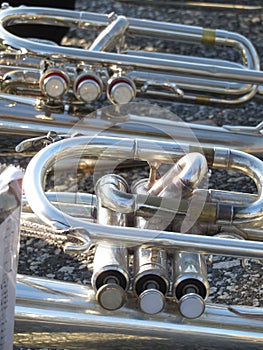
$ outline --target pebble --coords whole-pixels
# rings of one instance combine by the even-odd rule
[[[224,261],[217,263],[213,264],[213,268],[216,269],[228,269],[236,266],[240,266],[240,260],[235,260],[231,261]]]
[[[75,267],[64,266],[62,267],[57,271],[60,272],[71,274],[74,270]]]

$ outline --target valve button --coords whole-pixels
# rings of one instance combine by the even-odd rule
[[[105,284],[99,288],[96,295],[98,303],[105,309],[111,311],[117,310],[123,306],[125,299],[125,293],[122,287],[116,284]]]
[[[61,76],[57,74],[50,74],[44,79],[43,84],[44,91],[46,95],[52,98],[58,98],[64,95],[68,88],[66,80]]]
[[[90,79],[85,79],[78,84],[77,93],[80,99],[87,103],[90,103],[94,101],[100,97],[101,93],[101,88],[99,84],[94,80]]]
[[[140,294],[139,299],[139,304],[142,311],[148,314],[156,314],[162,311],[165,305],[165,298],[162,292],[156,289],[146,289]]]
[[[128,82],[124,82],[122,81],[123,82],[118,82],[113,85],[110,92],[110,96],[113,102],[117,104],[125,104],[130,102],[135,97],[135,93],[133,88]]]
[[[190,319],[194,319],[200,317],[203,313],[205,309],[205,303],[203,299],[200,295],[193,293],[188,293],[190,294],[185,294],[180,300],[178,304],[178,307],[180,312],[183,317]]]

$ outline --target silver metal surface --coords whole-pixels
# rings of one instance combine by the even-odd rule
[[[174,271],[174,285],[173,283],[174,294],[179,303],[178,307],[181,313],[184,317],[191,318],[199,317],[205,311],[205,300],[209,294],[209,284],[207,278],[206,258],[202,254],[198,254],[180,251],[181,252],[175,251],[173,263]]]
[[[147,0],[144,2],[144,6],[162,6],[171,8],[172,7],[184,7],[196,9],[211,10],[217,9],[230,10],[239,11],[237,10],[248,11],[258,11],[262,10],[262,6],[260,1],[251,1],[247,5],[247,3],[241,0],[233,0],[228,2],[216,0],[214,1],[199,1],[177,0],[163,0],[159,1],[153,0]],[[122,2],[129,3],[135,5],[141,5],[141,2],[138,0],[114,0],[117,2]]]
[[[164,309],[165,305],[165,298],[162,292],[154,288],[152,289],[147,289],[142,292],[139,296],[139,302],[140,308],[144,313],[152,315],[156,314],[160,312]]]
[[[69,229],[76,228],[76,238],[80,238],[84,245],[75,247],[75,252],[85,253],[91,244],[95,243],[98,247],[95,256],[93,281],[97,281],[97,276],[106,271],[106,275],[101,284],[95,287],[91,295],[89,286],[79,286],[78,298],[82,292],[86,295],[80,302],[81,306],[69,306],[74,302],[71,287],[66,287],[62,292],[70,294],[71,304],[60,295],[62,301],[56,301],[54,308],[50,298],[40,294],[34,298],[41,299],[39,312],[36,305],[29,304],[34,310],[23,307],[24,299],[20,308],[18,297],[16,319],[18,339],[28,331],[44,328],[48,336],[45,346],[56,346],[56,339],[50,340],[49,331],[63,333],[63,341],[58,334],[60,346],[80,348],[90,345],[102,346],[104,340],[100,333],[113,333],[122,348],[127,340],[127,336],[135,336],[130,346],[136,346],[142,334],[146,342],[142,345],[148,346],[148,335],[153,342],[157,337],[165,348],[174,348],[175,344],[182,349],[197,342],[201,349],[208,346],[217,348],[221,343],[224,348],[247,345],[252,349],[263,342],[260,310],[254,314],[247,309],[241,314],[239,309],[229,307],[204,305],[208,292],[205,263],[203,254],[214,254],[241,257],[263,258],[262,234],[257,235],[258,241],[233,239],[234,235],[212,237],[193,234],[186,234],[150,228],[125,227],[125,214],[147,218],[158,210],[173,213],[174,203],[173,198],[168,198],[162,204],[162,197],[139,193],[127,193],[127,186],[121,177],[114,175],[106,175],[100,178],[96,188],[96,199],[98,211],[98,223],[93,223],[64,213],[49,202],[44,191],[45,178],[48,170],[57,165],[56,160],[79,159],[83,158],[115,159],[117,163],[127,159],[144,160],[151,164],[171,164],[195,149],[192,145],[181,145],[171,141],[157,141],[157,140],[78,136],[53,143],[40,151],[30,162],[25,175],[24,188],[28,202],[32,210],[47,224],[55,228]],[[261,175],[263,171],[263,164],[259,159],[239,151],[215,148],[208,149],[200,148],[203,152],[203,157],[192,158],[197,174],[191,174],[191,167],[184,167],[187,171],[182,179],[190,179],[192,195],[200,190],[194,187],[205,173],[207,163],[209,167],[237,170],[249,175],[258,187],[258,195],[236,194],[233,204],[224,190],[219,195],[204,189],[205,199],[204,208],[198,220],[213,225],[223,221],[227,227],[231,227],[232,221],[240,229],[260,226],[262,206]],[[135,290],[142,280],[142,288],[134,293],[134,289],[116,287],[118,281],[112,271],[127,270],[127,259],[123,264],[124,250],[134,255],[135,272],[134,277]],[[175,257],[176,268],[174,276],[178,282],[187,282],[181,296],[176,298],[178,284],[173,290],[163,291],[157,286],[156,277],[167,276],[167,255]],[[182,199],[178,217],[185,215],[189,208],[188,198]],[[43,314],[43,303],[52,309],[52,322],[49,315]],[[79,340],[72,345],[71,337],[75,328]],[[79,329],[90,334],[83,342],[79,334]],[[70,310],[63,311],[65,301]],[[166,182],[160,193],[170,185]],[[70,335],[64,336],[68,329],[70,323]],[[32,326],[31,315],[37,321]],[[91,332],[97,333],[98,338],[92,337]],[[197,280],[202,286],[195,289]],[[164,284],[168,287],[169,282],[165,280]],[[77,203],[81,198],[81,193],[77,198]],[[200,161],[196,167],[195,159]],[[227,198],[226,203],[219,201]],[[204,293],[199,292],[204,286]],[[52,293],[57,289],[53,286]],[[98,304],[95,303],[95,293]],[[30,338],[32,345],[35,341]],[[124,304],[124,290],[126,295]],[[126,337],[119,337],[120,333]]]
[[[134,277],[133,286],[135,293],[139,296],[144,290],[149,289],[156,289],[162,291],[163,295],[167,294],[169,289],[168,270],[167,251],[160,249],[139,247],[141,248],[136,249],[134,255]]]
[[[179,159],[176,163],[169,171],[152,185],[149,189],[149,194],[155,195],[159,195],[165,197],[174,197],[178,196],[185,197],[191,194],[194,188],[202,181],[208,170],[207,167],[207,163],[205,158],[202,154],[198,153],[190,153]]]
[[[96,100],[101,96],[102,92],[102,84],[103,84],[99,76],[98,76],[92,72],[83,72],[77,76],[74,82],[74,84],[73,89],[76,97],[81,100],[87,103],[90,103]]]
[[[43,63],[62,71],[66,68],[70,77],[71,82],[74,86],[74,78],[78,69],[84,66],[98,72],[105,81],[112,74],[119,74],[131,80],[134,86],[124,83],[114,88],[108,96],[113,103],[128,103],[135,95],[162,99],[185,100],[190,102],[203,103],[237,104],[250,100],[259,90],[258,85],[263,83],[263,74],[260,70],[259,58],[251,42],[243,36],[236,33],[193,26],[130,18],[85,12],[23,6],[16,8],[4,6],[0,14],[1,25],[0,33],[7,48],[12,48],[13,58],[9,51],[3,54],[2,70],[4,74],[17,65],[17,60],[21,61],[21,67],[17,68],[27,72],[33,69],[40,77],[43,73]],[[143,36],[196,44],[215,45],[221,47],[225,46],[239,51],[242,64],[229,63],[222,60],[216,60],[201,58],[184,57],[158,54],[139,51],[136,56],[130,51],[122,52],[124,33]],[[91,45],[89,50],[55,45],[49,43],[17,37],[7,30],[13,25],[34,23],[34,21],[42,25],[52,25],[66,27],[76,27],[86,30],[91,26],[103,30]],[[64,106],[68,103],[76,103],[70,89],[68,94],[61,101]],[[30,89],[21,89],[19,93],[31,97]],[[44,104],[46,103],[45,97],[35,90]],[[30,79],[26,79],[25,75],[24,87],[26,82],[30,85]],[[116,52],[110,51],[113,47]]]
[[[164,140],[172,138],[178,142],[196,144],[205,147],[228,147],[257,155],[262,157],[263,151],[263,138],[260,130],[244,130],[241,128],[237,130],[231,130],[228,126],[222,127],[166,120],[164,125],[163,120],[149,117],[144,117],[142,122],[142,116],[132,113],[127,113],[119,115],[117,121],[114,117],[114,114],[98,116],[95,113],[87,117],[82,113],[79,115],[64,113],[53,112],[49,114],[41,110],[36,110],[30,105],[34,103],[36,107],[39,102],[37,99],[29,99],[28,105],[25,105],[28,98],[19,96],[8,95],[7,101],[7,94],[0,94],[1,99],[0,102],[1,111],[0,116],[0,134],[4,137],[11,134],[15,145],[26,138],[47,135],[50,131],[54,131],[59,135],[69,135],[73,133],[89,135],[93,135],[98,133],[109,136],[143,138],[158,140]],[[1,154],[9,153],[14,155],[14,147],[7,149],[4,147],[0,149]],[[29,143],[29,154],[36,153],[32,149],[32,143]],[[28,155],[27,148],[21,155]]]
[[[59,76],[50,76],[46,78],[45,78],[43,82],[43,90],[44,90],[46,95],[52,98],[54,98],[61,97],[65,92],[67,88],[65,83],[64,79]]]
[[[44,94],[53,99],[59,98],[61,97],[67,92],[69,83],[69,78],[66,73],[57,69],[56,70],[52,69],[46,71],[40,79],[40,86]]]
[[[124,16],[117,16],[99,35],[94,41],[89,48],[89,50],[94,51],[103,51],[112,47],[116,44],[116,41],[120,41],[120,39],[127,29],[129,25],[129,23],[126,17]]]
[[[114,104],[121,105],[126,104],[130,102],[135,98],[136,92],[136,87],[134,83],[133,84],[133,80],[126,77],[120,76],[116,76],[118,77],[113,77],[108,81],[107,94],[109,100]]]
[[[129,287],[128,258],[128,251],[126,247],[110,244],[110,242],[101,242],[96,245],[96,249],[94,257],[94,262],[93,273],[91,282],[95,290],[97,291],[96,298],[101,306],[107,310],[116,310],[122,307],[125,301],[125,293]],[[121,191],[127,192],[127,184],[123,179],[115,175],[105,175],[104,177],[100,178],[96,185],[97,203],[97,223],[103,225],[115,225],[124,228],[127,224],[126,214],[113,211],[102,205],[101,200],[101,194],[104,188],[109,184],[114,184]]]
[[[46,224],[58,227],[83,227],[87,232],[83,239],[93,242],[100,240],[112,242],[114,241],[129,247],[147,242],[154,237],[154,244],[161,248],[169,245],[171,249],[178,248],[183,250],[204,253],[211,253],[235,256],[246,256],[262,258],[261,242],[228,240],[205,236],[186,235],[178,233],[159,231],[156,237],[156,230],[148,230],[132,228],[128,228],[129,236],[119,227],[98,225],[84,222],[62,212],[51,204],[46,197],[43,190],[45,171],[55,164],[57,157],[61,159],[74,158],[91,155],[103,156],[103,158],[116,157],[119,161],[127,159],[139,159],[151,162],[168,162],[179,158],[185,153],[189,153],[189,146],[185,145],[180,146],[172,142],[158,142],[158,149],[163,151],[156,154],[156,143],[146,140],[132,140],[102,137],[78,137],[57,142],[40,151],[32,160],[27,169],[24,180],[24,187],[28,202],[32,209]],[[260,224],[260,220],[262,216],[262,194],[260,190],[261,178],[263,171],[263,166],[260,160],[250,155],[237,151],[224,150],[225,155],[228,159],[228,169],[238,170],[250,175],[255,182],[259,189],[259,195],[255,201],[242,207],[235,205],[220,203],[205,203],[198,220],[213,224],[224,222],[225,225],[239,225],[243,227]],[[168,199],[161,205],[157,197],[149,197],[141,195],[126,194],[115,189],[114,196],[107,200],[107,192],[103,193],[106,201],[101,196],[102,204],[112,210],[128,213],[137,212],[137,215],[141,215],[154,208],[171,213],[174,202]],[[188,208],[187,202],[182,201],[184,208],[180,207],[179,212],[185,212]],[[213,159],[209,159],[210,165],[214,163]],[[213,154],[208,151],[208,158]],[[216,157],[215,163],[218,164],[218,157]],[[121,202],[118,206],[118,196]],[[260,235],[257,240],[261,240]]]
[[[86,254],[92,244],[96,245],[92,286],[77,285],[23,276],[18,277],[17,292],[15,345],[76,349],[99,348],[138,348],[183,349],[187,348],[210,349],[257,349],[263,345],[262,330],[262,308],[204,304],[209,292],[204,254],[263,259],[262,226],[263,200],[262,185],[263,163],[252,156],[241,152],[262,153],[262,125],[253,128],[233,129],[226,127],[219,128],[174,122],[145,118],[141,123],[141,115],[116,113],[121,104],[129,102],[137,96],[205,103],[235,104],[247,101],[262,90],[263,74],[260,70],[257,54],[252,44],[241,35],[220,30],[128,18],[121,16],[26,7],[12,8],[5,5],[0,14],[2,42],[2,51],[0,70],[3,77],[1,97],[1,134],[21,137],[36,136],[19,144],[17,150],[26,151],[52,143],[36,155],[30,163],[26,173],[24,185],[27,198],[22,218],[38,224],[43,222],[58,234],[64,232],[65,239],[81,240],[75,246],[67,242],[63,247],[67,253]],[[82,159],[96,164],[96,160],[116,163],[131,159],[148,162],[151,170],[149,179],[134,193],[127,193],[127,185],[121,177],[110,175],[100,178],[96,187],[96,195],[45,193],[45,178],[50,169],[62,172],[67,166],[71,168]],[[239,50],[241,64],[224,60],[126,50],[124,39],[125,34],[140,35],[189,43],[210,44]],[[87,29],[92,26],[101,31],[88,50],[58,46],[49,42],[18,38],[8,31],[12,25],[35,23]],[[210,168],[238,171],[250,177],[257,187],[257,195],[236,193],[198,188],[207,174],[207,164]],[[80,120],[86,113],[88,105],[106,94],[111,102],[118,105],[112,113],[102,113]],[[186,217],[191,219],[194,199],[202,200],[196,226],[183,231],[181,223]],[[154,176],[160,165],[175,164],[159,181]],[[168,217],[172,217],[171,226],[165,231],[160,223]],[[134,273],[129,273],[128,258],[133,258]],[[172,259],[174,264],[173,273],[167,269]],[[182,192],[181,200],[176,202],[177,191]],[[127,217],[136,223],[127,227]],[[178,289],[181,283],[185,283],[179,296]],[[90,135],[75,138],[72,134]],[[209,230],[203,231],[202,226],[207,226]]]
[[[207,304],[206,311],[200,318],[192,320],[185,320],[177,313],[174,302],[169,302],[164,311],[152,317],[138,312],[131,298],[129,305],[113,313],[102,309],[95,301],[93,289],[89,286],[75,284],[19,275],[17,284],[16,320],[15,324],[14,345],[34,347],[48,347],[77,349],[96,348],[105,346],[105,342],[109,348],[149,348],[154,344],[155,349],[172,349],[176,347],[181,350],[197,345],[200,350],[222,348],[230,350],[243,348],[257,350],[263,345],[263,337],[262,333],[263,323],[262,317],[255,317],[250,313],[244,317],[232,312],[229,307]]]
[[[113,311],[117,310],[123,306],[125,298],[125,293],[123,289],[120,285],[112,283],[106,283],[99,288],[96,295],[96,298],[98,302],[102,307],[104,309],[109,311]]]
[[[187,318],[188,319],[193,319],[198,318],[202,315],[205,310],[205,304],[203,298],[199,295],[195,293],[188,293],[183,296],[179,301],[178,306],[179,311],[183,317]]]

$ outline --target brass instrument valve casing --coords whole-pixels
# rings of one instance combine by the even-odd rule
[[[155,314],[161,312],[165,306],[165,297],[169,290],[168,268],[167,261],[167,252],[161,249],[140,247],[135,251],[134,258],[134,281],[133,286],[134,292],[138,298],[140,309],[147,314]]]
[[[128,261],[128,253],[126,248],[101,243],[97,245],[94,258],[94,271],[92,277],[92,285],[96,292],[96,297],[99,304],[106,310],[113,311],[122,307],[125,301],[125,294],[129,286]]]
[[[138,299],[140,309],[147,314],[156,314],[162,311],[165,306],[165,297],[169,290],[168,263],[166,250],[155,248],[140,247],[134,251],[134,273],[133,290]],[[132,186],[132,192],[138,194],[147,194],[148,179],[141,179]],[[142,228],[148,228],[149,224],[143,217],[136,217],[136,227]]]
[[[108,242],[102,242],[96,245],[96,249],[94,257],[94,264],[93,273],[91,281],[92,285],[96,292],[96,297],[99,304],[106,310],[113,311],[122,307],[125,301],[125,297],[129,286],[128,257],[128,251],[126,247],[115,245]],[[113,185],[120,190],[127,193],[128,186],[125,180],[119,176],[112,174],[108,174],[100,178],[97,182],[95,190],[97,197],[97,223],[103,225],[113,225],[125,227],[127,223],[126,214],[122,213],[116,212],[102,205],[101,196],[105,185],[110,187]]]
[[[207,271],[205,255],[181,251],[176,251],[174,254],[174,261],[173,265],[174,269],[174,279],[173,292],[178,303],[178,309],[182,316],[191,319],[200,317],[205,309],[205,300],[209,294],[209,284],[207,278]]]

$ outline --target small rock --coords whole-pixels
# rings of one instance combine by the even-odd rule
[[[213,268],[216,269],[228,269],[236,266],[240,266],[240,260],[233,260],[231,261],[225,261],[213,264]]]
[[[71,274],[74,270],[74,267],[66,266],[65,266],[61,268],[57,271],[60,272]]]

